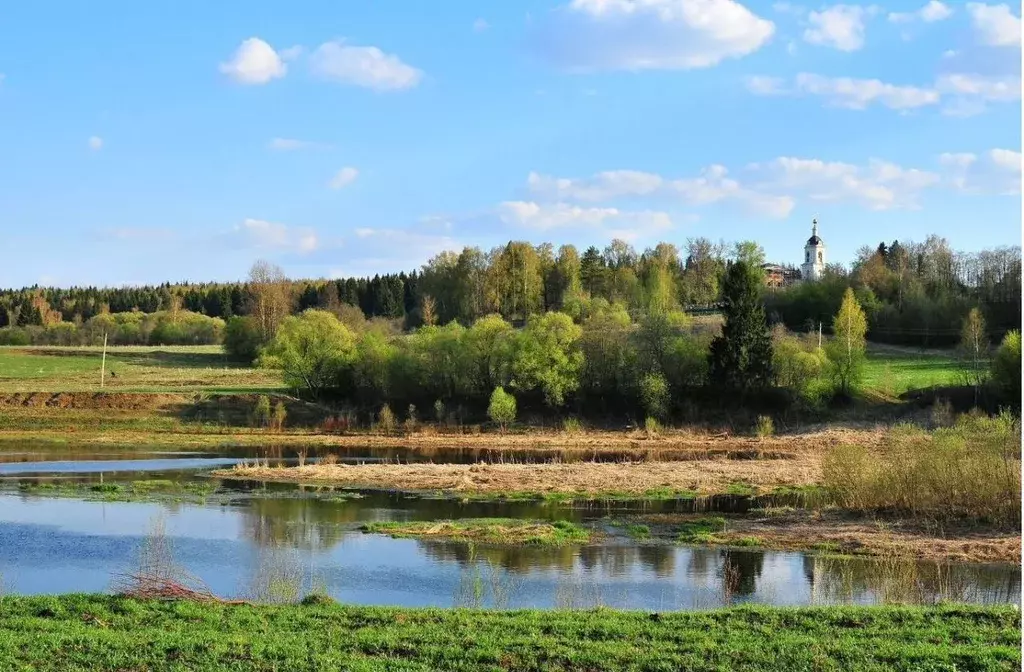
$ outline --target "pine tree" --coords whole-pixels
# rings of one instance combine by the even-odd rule
[[[762,285],[755,270],[740,260],[729,267],[724,281],[723,294],[725,321],[721,335],[715,338],[711,345],[709,378],[712,382],[722,388],[743,393],[766,388],[771,384],[773,355],[771,340],[761,296]]]

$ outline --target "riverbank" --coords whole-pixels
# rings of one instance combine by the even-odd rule
[[[774,511],[755,511],[743,516],[727,516],[714,519],[717,524],[703,536],[690,535],[686,542],[710,545],[758,547],[765,549],[924,560],[939,562],[1021,563],[1021,537],[1018,529],[992,529],[965,524],[937,526],[927,525],[927,521],[893,517],[877,517],[857,515],[833,507],[820,510],[786,509]],[[646,532],[641,538],[657,539],[661,537],[675,540],[696,521],[702,520],[699,516],[668,513],[652,513],[619,518],[615,521],[627,529],[642,529]]]
[[[501,611],[377,608],[322,604],[278,606],[227,605],[216,603],[145,601],[101,595],[67,595],[56,597],[3,597],[0,612],[0,668],[49,671],[153,669],[252,670],[511,670],[733,670],[768,671],[803,669],[859,671],[927,669],[1020,670],[1020,610],[1013,607],[837,607],[793,608],[743,607],[712,611],[671,613],[621,612],[604,609],[580,611]]]
[[[543,463],[539,464],[484,463],[470,464],[312,464],[292,467],[245,464],[212,472],[214,476],[227,479],[300,483],[349,487],[454,493],[470,496],[538,497],[562,496],[596,499],[619,496],[651,497],[660,492],[674,497],[720,494],[751,494],[766,493],[781,488],[797,488],[818,483],[821,478],[822,454],[808,452],[795,454],[792,458],[760,460],[719,458],[681,461]]]

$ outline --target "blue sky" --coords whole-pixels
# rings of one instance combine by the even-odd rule
[[[0,7],[0,225],[5,249],[0,264],[0,286],[98,284],[238,279],[256,258],[272,259],[294,277],[358,275],[413,269],[441,250],[476,244],[486,249],[512,239],[602,246],[622,236],[641,249],[665,239],[682,247],[688,237],[759,240],[773,261],[799,263],[812,216],[818,216],[831,261],[849,262],[860,245],[940,234],[961,250],[1021,243],[1020,8],[1000,4],[921,2],[815,5],[724,0],[567,0],[563,2],[206,2],[37,2]]]

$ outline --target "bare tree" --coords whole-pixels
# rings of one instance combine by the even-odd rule
[[[250,312],[257,322],[264,342],[269,342],[274,336],[280,323],[290,312],[293,301],[291,285],[280,267],[261,259],[253,264],[249,272],[248,289],[251,308]]]

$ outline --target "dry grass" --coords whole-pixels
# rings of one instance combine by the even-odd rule
[[[892,510],[935,521],[975,520],[1006,527],[1019,527],[1021,506],[1020,424],[1011,416],[1006,414],[996,418],[963,416],[953,427],[938,429],[931,434],[910,426],[896,427],[882,443],[873,447],[851,445],[839,447],[830,453],[824,463],[824,481],[842,507],[864,511]]]
[[[303,467],[276,467],[240,465],[233,469],[216,471],[217,476],[236,479],[299,482],[400,490],[427,490],[469,493],[561,493],[598,494],[615,493],[640,495],[659,490],[691,491],[700,494],[722,493],[740,481],[757,490],[769,490],[781,486],[793,486],[817,483],[821,477],[821,452],[805,451],[789,459],[759,460],[710,459],[706,460],[651,462],[596,462],[525,464],[417,464],[307,465]]]
[[[1018,530],[987,530],[964,525],[939,528],[926,524],[922,520],[865,517],[834,509],[816,510],[791,510],[725,517],[724,531],[715,531],[714,538],[720,543],[728,545],[746,537],[758,537],[765,548],[888,557],[908,557],[945,562],[1002,562],[1019,563],[1021,558],[1021,537]],[[648,525],[654,533],[672,535],[682,524],[695,517],[682,514],[648,514],[629,518],[627,522]]]

